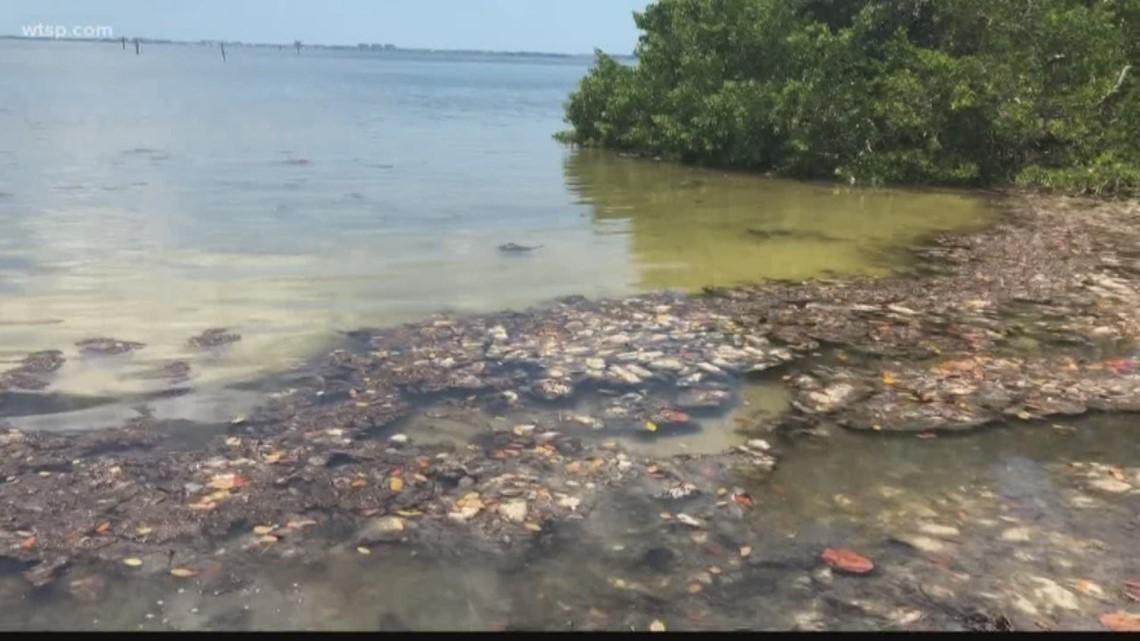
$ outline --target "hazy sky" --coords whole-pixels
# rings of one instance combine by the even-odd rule
[[[596,47],[615,53],[631,53],[638,37],[630,14],[650,3],[645,0],[0,0],[0,34],[19,35],[23,26],[38,23],[67,26],[104,25],[112,27],[114,36],[163,38],[179,40],[220,39],[259,42],[291,42],[295,40],[324,44],[391,43],[406,47],[543,51],[587,54]]]

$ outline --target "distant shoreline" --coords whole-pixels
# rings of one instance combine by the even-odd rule
[[[303,49],[346,51],[391,52],[431,54],[494,55],[501,56],[556,58],[562,59],[593,58],[593,53],[563,53],[528,51],[511,51],[421,48],[406,48],[390,44],[374,43],[365,43],[354,45],[302,44]],[[137,38],[139,44],[191,46],[217,46],[223,44],[229,47],[242,47],[272,49],[294,48],[296,43],[249,43],[240,41],[210,40],[187,41],[146,38]],[[33,37],[18,35],[0,35],[0,40],[81,42],[94,43],[122,43],[122,38],[103,38]],[[611,54],[615,59],[632,60],[636,57],[628,54]],[[136,38],[126,38],[130,42],[135,42]]]

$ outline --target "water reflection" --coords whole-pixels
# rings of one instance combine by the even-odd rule
[[[876,190],[768,179],[621,157],[600,151],[585,150],[568,156],[564,167],[569,187],[591,206],[594,220],[601,230],[612,229],[615,222],[627,222],[631,256],[638,273],[637,286],[652,289],[671,287],[694,289],[711,284],[721,285],[775,278],[799,279],[834,274],[881,275],[899,266],[899,257],[889,252],[930,232],[979,225],[990,219],[990,208],[982,198],[963,192]]]

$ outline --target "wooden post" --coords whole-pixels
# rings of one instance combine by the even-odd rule
[[[139,39],[134,37],[133,41],[135,49],[136,55],[139,55],[140,50],[140,46]]]
[[[221,54],[224,62],[226,61],[226,55],[224,45],[224,43],[219,43],[220,45]]]
[[[122,50],[126,51],[126,40],[125,36],[122,36],[121,40],[122,42]]]

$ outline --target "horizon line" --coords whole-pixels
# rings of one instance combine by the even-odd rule
[[[472,49],[415,47],[406,47],[389,43],[359,43],[354,45],[342,44],[310,43],[296,41],[289,43],[263,42],[251,42],[236,40],[223,40],[206,38],[197,40],[180,40],[161,38],[123,36],[107,38],[55,37],[29,36],[18,34],[0,34],[0,40],[57,41],[74,42],[115,43],[124,41],[157,44],[192,45],[222,44],[235,46],[258,47],[295,47],[299,42],[302,48],[341,49],[355,50],[442,53],[472,53],[543,56],[548,57],[592,57],[601,48],[596,48],[591,52],[571,53],[519,50]],[[636,58],[634,53],[606,53],[611,56],[621,58]]]

